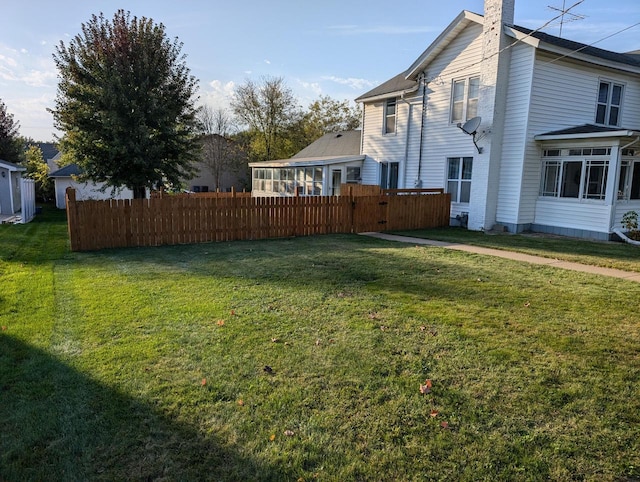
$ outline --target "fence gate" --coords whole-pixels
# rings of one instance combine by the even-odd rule
[[[353,228],[354,232],[378,232],[386,230],[386,226],[388,222],[389,204],[388,196],[382,195],[376,195],[374,196],[357,196],[352,198],[353,214]]]

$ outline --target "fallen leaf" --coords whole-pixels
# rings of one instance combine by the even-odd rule
[[[276,343],[280,340],[279,339],[275,337],[270,340],[274,343]]]
[[[315,342],[316,347],[317,346],[320,346],[321,342],[320,338],[319,340],[318,338]]]
[[[207,382],[206,378],[203,378],[201,382],[201,385],[204,386],[208,383]]]
[[[432,387],[432,383],[431,379],[427,379],[425,380],[425,384],[430,390]]]
[[[368,318],[374,320],[372,319],[377,319],[378,317],[378,313],[376,312],[372,312],[370,314],[369,312]]]
[[[434,409],[435,410],[431,410],[430,415],[431,417],[435,418],[438,414],[439,412],[438,411]]]
[[[223,326],[225,323],[225,321],[221,319],[217,321],[217,325],[219,326]]]
[[[2,326],[2,331],[6,331],[7,330],[7,326]]]
[[[235,316],[236,312],[235,314],[235,310],[231,310],[230,313],[231,316]]]
[[[274,435],[273,433],[269,438],[270,441],[274,441],[276,437],[275,433]]]
[[[294,435],[295,433],[293,431],[289,430],[285,430],[284,433],[285,436],[290,437]]]
[[[425,385],[420,384],[420,393],[424,394],[428,394],[432,388]]]
[[[449,426],[448,422],[444,421],[440,423],[440,426],[444,429],[449,429]]]
[[[426,330],[426,326],[422,325],[421,327],[420,325],[420,331],[424,332]]]
[[[244,406],[244,401],[241,399],[240,398],[237,402],[238,405],[240,406]]]
[[[384,331],[388,328],[386,326],[382,325],[381,324],[380,328],[383,332]]]
[[[529,307],[530,306],[530,302],[526,302],[524,305],[525,307]]]

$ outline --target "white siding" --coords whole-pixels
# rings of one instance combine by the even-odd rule
[[[426,75],[431,80],[427,86],[428,101],[426,109],[426,120],[424,128],[422,177],[424,188],[446,188],[446,161],[448,157],[475,157],[476,151],[471,138],[460,130],[456,125],[450,123],[451,90],[453,80],[479,74],[480,68],[478,64],[481,57],[482,45],[481,40],[482,26],[472,25],[466,29],[440,53],[429,66]],[[468,205],[452,206],[453,217],[461,211],[468,211]]]
[[[530,102],[535,52],[533,48],[524,44],[518,44],[513,47],[508,83],[504,133],[496,217],[497,222],[504,223],[518,224],[522,201],[521,196],[524,184],[529,181],[527,172],[523,172],[524,164],[528,116],[528,107]],[[535,204],[535,197],[532,201],[531,210]]]
[[[563,199],[557,200],[540,198],[536,205],[534,222],[539,225],[559,227],[568,229],[587,230],[606,233],[609,233],[609,225],[610,207],[601,203],[589,203]]]
[[[556,130],[595,122],[596,102],[599,84],[601,78],[625,84],[621,117],[621,127],[632,128],[640,125],[640,82],[636,77],[626,74],[564,59],[557,61],[551,55],[538,52],[536,57],[523,173],[522,198],[519,214],[519,223],[531,223],[590,230],[609,233],[610,206],[596,205],[585,203],[555,202],[538,198],[541,169],[541,146],[533,140],[534,136]],[[603,141],[591,142],[586,144],[603,145]],[[589,147],[583,142],[579,142],[580,146]]]
[[[396,128],[394,134],[383,134],[385,100],[364,104],[363,148],[362,152],[367,155],[363,170],[363,184],[378,184],[380,180],[379,162],[400,162],[399,177],[399,187],[414,187],[407,175],[406,159],[410,156],[413,160],[417,157],[420,129],[420,100],[413,97],[404,99],[398,98],[396,106]],[[418,166],[412,167],[408,170],[412,172]]]
[[[76,190],[76,200],[95,200],[118,199],[132,199],[133,195],[132,191],[126,188],[117,190],[112,194],[112,188],[108,187],[104,192],[100,191],[102,184],[98,185],[92,182],[81,183],[69,178],[55,178],[55,185],[56,207],[62,210],[66,208],[65,196],[66,188],[71,187]]]

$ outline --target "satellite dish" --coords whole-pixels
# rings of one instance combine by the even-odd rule
[[[477,145],[476,139],[476,135],[477,131],[480,126],[482,119],[479,115],[467,121],[463,124],[459,123],[457,125],[462,131],[469,135],[473,136],[473,142],[479,154],[482,153],[482,148]]]
[[[462,125],[457,126],[467,134],[471,135],[475,135],[481,123],[482,119],[479,115],[469,120]]]

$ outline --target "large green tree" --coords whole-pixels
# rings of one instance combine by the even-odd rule
[[[297,101],[291,90],[281,77],[274,78],[266,77],[259,83],[249,80],[235,89],[231,106],[240,123],[246,126],[252,135],[251,150],[253,160],[264,161],[287,157],[292,154],[288,141],[288,131],[291,126],[298,122],[302,114]]]
[[[15,121],[13,115],[7,111],[6,106],[2,100],[0,100],[0,159],[11,162],[16,163],[20,162],[24,158],[22,141],[18,133],[19,127],[19,123]]]
[[[30,144],[25,153],[25,166],[27,169],[26,177],[34,180],[36,184],[36,196],[44,202],[47,202],[54,197],[54,187],[52,179],[49,176],[49,168],[43,157],[42,151],[36,144]]]
[[[156,188],[163,184],[179,185],[181,178],[189,177],[193,171],[192,163],[199,155],[196,134],[196,118],[195,97],[198,85],[187,66],[180,41],[167,39],[164,26],[144,17],[138,18],[120,9],[110,21],[102,13],[81,26],[81,32],[66,45],[61,41],[54,55],[60,78],[55,106],[52,111],[56,127],[64,133],[59,146],[68,160],[72,160],[82,167],[87,178],[115,187],[125,186],[133,190],[135,197],[144,197],[146,188]]]

